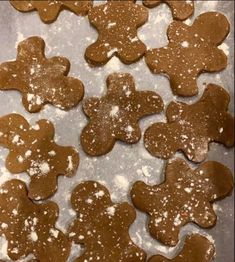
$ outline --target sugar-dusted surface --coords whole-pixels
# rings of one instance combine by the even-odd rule
[[[86,118],[82,111],[80,106],[68,112],[62,111],[51,106],[47,106],[38,114],[30,114],[25,111],[21,103],[21,95],[14,91],[0,92],[0,116],[14,112],[23,114],[31,124],[42,118],[47,118],[55,124],[57,142],[62,145],[72,145],[79,149],[81,163],[76,176],[69,178],[59,177],[59,190],[52,199],[60,205],[60,214],[58,227],[65,231],[75,214],[71,208],[69,199],[72,191],[79,182],[90,179],[95,179],[107,186],[111,193],[114,201],[131,201],[127,193],[135,180],[142,180],[147,183],[156,184],[163,180],[162,171],[164,161],[152,157],[144,148],[142,139],[138,144],[132,146],[117,142],[112,152],[104,157],[90,158],[84,154],[79,143],[79,136],[86,123]],[[166,106],[171,100],[176,99],[172,94],[167,77],[151,74],[143,59],[129,66],[123,65],[117,58],[113,58],[104,66],[100,68],[90,68],[83,57],[86,47],[95,41],[98,32],[89,25],[87,17],[79,17],[69,12],[63,11],[55,23],[48,25],[42,23],[36,12],[24,14],[18,12],[6,1],[1,1],[0,8],[0,41],[1,45],[0,54],[0,62],[15,59],[16,53],[15,47],[19,41],[30,36],[35,35],[43,37],[46,42],[46,53],[48,57],[58,55],[67,57],[71,63],[70,75],[81,79],[85,86],[85,97],[104,95],[106,88],[105,81],[108,74],[115,72],[130,72],[135,78],[136,86],[144,90],[151,90],[157,92],[163,99]],[[215,240],[217,257],[215,262],[233,261],[234,257],[233,250],[233,196],[218,203],[215,207],[218,217],[217,226],[210,230],[200,230],[211,235]],[[138,34],[149,48],[161,47],[167,44],[166,30],[172,18],[169,8],[165,4],[149,10],[150,14],[149,21],[140,30]],[[138,217],[131,229],[131,234],[133,241],[147,251],[149,255],[160,253],[172,256],[177,249],[168,248],[151,238],[146,229],[146,216],[138,212]],[[204,89],[203,82],[220,84],[230,91],[232,103],[233,99],[233,26],[231,26],[231,32],[222,47],[229,55],[229,64],[226,70],[218,74],[204,74],[199,77],[198,84],[201,96]],[[225,14],[231,24],[233,19],[233,1],[196,1],[195,6],[196,10],[194,17],[206,11],[219,11]],[[221,145],[212,144],[208,159],[222,162],[233,170],[233,150],[228,150]],[[0,149],[1,182],[11,178],[20,178],[25,181],[29,181],[26,174],[10,176],[4,167],[4,161],[8,150]],[[141,127],[143,132],[152,122],[165,121],[164,114],[152,116],[140,122]],[[196,226],[191,225],[183,228],[181,235],[199,230]],[[69,261],[77,255],[78,249],[75,245]],[[195,102],[198,98],[178,99],[179,101]],[[6,250],[6,244],[1,240],[0,249]],[[234,104],[230,103],[229,111],[233,112]],[[194,19],[190,19],[185,21],[190,25]],[[5,253],[0,251],[1,257]]]

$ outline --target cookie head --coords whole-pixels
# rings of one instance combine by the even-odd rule
[[[90,22],[98,31],[99,35],[97,41],[91,45],[86,49],[85,56],[86,60],[91,64],[96,66],[106,64],[115,54],[123,63],[130,64],[139,60],[145,53],[146,47],[142,41],[137,37],[137,28],[147,22],[148,16],[148,12],[146,8],[140,5],[135,4],[134,1],[111,0],[104,4],[96,6],[89,11],[88,17]]]
[[[105,208],[105,206],[111,205],[111,201],[110,196],[108,191],[105,187],[98,183],[90,181],[88,181],[80,184],[76,187],[72,194],[71,199],[72,206],[75,211],[80,213],[85,214],[91,215],[96,210],[101,210]]]
[[[82,82],[76,78],[68,77],[70,65],[69,61],[63,57],[54,57],[47,59],[44,54],[45,42],[40,37],[31,37],[19,43],[18,48],[18,52],[16,61],[10,62],[6,62],[0,65],[0,90],[19,90],[22,94],[22,101],[26,110],[32,113],[40,111],[45,104],[49,103],[63,110],[67,110],[77,105],[83,97],[84,89]]]

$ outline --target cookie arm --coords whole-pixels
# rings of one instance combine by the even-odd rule
[[[188,2],[184,0],[178,1],[170,1],[166,0],[166,2],[169,6],[171,8],[174,19],[183,20],[187,19],[189,17],[193,14],[194,10],[194,6],[193,2],[189,3]]]
[[[97,113],[100,103],[101,103],[100,98],[96,97],[92,97],[94,98],[89,98],[84,101],[83,104],[83,110],[84,112],[87,116],[91,117]]]
[[[0,90],[17,90],[22,91],[26,89],[27,87],[23,81],[22,80],[22,76],[20,72],[20,65],[15,61],[11,62],[6,62],[1,64],[0,67]]]
[[[148,20],[148,9],[146,7],[139,5],[135,5],[133,9],[131,10],[133,11],[135,16],[137,19],[137,25],[135,26],[139,27],[146,23]]]
[[[135,143],[139,141],[141,137],[141,130],[138,124],[139,123],[128,123],[128,122],[124,124],[118,129],[115,129],[115,137],[118,141],[119,140],[129,143]]]
[[[133,201],[134,206],[143,212],[151,212],[152,208],[151,208],[155,195],[151,193],[154,191],[153,187],[151,187],[147,185],[143,182],[142,181],[138,181],[134,183],[131,189],[130,196],[131,194],[132,203]]]
[[[139,106],[138,112],[140,115],[140,117],[147,116],[145,115],[150,115],[155,113],[159,113],[163,111],[164,106],[162,98],[156,93],[151,91],[139,91],[138,93],[137,91],[136,97],[138,108]]]
[[[230,97],[227,91],[220,86],[213,84],[209,84],[206,88],[202,96],[199,101],[205,101],[205,103],[212,103],[213,106],[222,111],[227,111],[230,99]]]
[[[232,192],[233,186],[233,177],[231,171],[225,166],[218,162],[212,161],[208,161],[201,165],[196,171],[197,175],[202,177],[204,192],[208,199],[208,201],[213,202],[219,199],[223,198],[227,196]],[[207,179],[209,182],[206,182]],[[209,183],[210,186],[208,186],[208,183]]]
[[[32,11],[35,10],[35,9],[31,3],[29,2],[31,1],[15,0],[10,0],[10,2],[13,7],[19,11],[24,12]]]
[[[213,47],[209,50],[208,50],[204,58],[205,63],[204,64],[204,70],[208,72],[215,72],[220,71],[226,68],[228,63],[227,60],[228,60],[227,57],[223,51],[217,48],[213,48]]]
[[[185,104],[179,102],[171,101],[166,110],[166,115],[168,123],[169,122],[173,122],[179,120],[182,113],[184,111],[182,110],[186,110],[185,105]]]

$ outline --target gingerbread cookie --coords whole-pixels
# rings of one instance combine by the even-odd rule
[[[57,262],[66,262],[70,252],[71,244],[68,238],[59,230],[55,226],[56,221],[59,213],[59,209],[56,203],[50,201],[44,204],[34,204],[27,196],[27,191],[26,186],[21,180],[10,180],[0,187],[0,235],[4,235],[8,243],[8,256],[13,260],[17,260],[27,256],[30,254],[34,255],[40,262],[56,261]]]
[[[88,124],[83,130],[81,136],[81,143],[84,150],[88,155],[96,156],[105,154],[112,150],[116,140],[120,140],[130,144],[138,142],[141,136],[141,131],[138,122],[142,117],[156,113],[160,113],[163,109],[163,102],[160,96],[151,91],[136,91],[133,77],[129,74],[113,73],[107,79],[107,94],[101,98],[91,98],[86,100],[83,105],[83,109],[86,115],[90,118],[90,122]]]
[[[194,104],[188,104],[177,102],[171,102],[166,111],[167,123],[156,123],[152,125],[146,130],[144,140],[145,146],[152,155],[166,159],[168,159],[174,155],[178,150],[182,151],[191,161],[198,162],[205,160],[210,142],[217,142],[231,148],[234,144],[234,119],[227,111],[230,98],[228,93],[221,87],[210,83],[205,90],[203,96]]]
[[[69,61],[63,57],[54,57],[47,59],[44,54],[45,42],[39,37],[31,37],[19,43],[18,48],[18,52],[16,61],[6,62],[0,65],[0,90],[17,90],[21,92],[23,97],[22,100],[25,109],[32,113],[33,112],[37,112],[41,110],[44,104],[49,103],[61,109],[67,110],[77,105],[84,95],[84,88],[82,82],[78,79],[67,76],[69,71],[70,65]]]
[[[194,10],[194,5],[193,1],[182,0],[178,1],[166,0],[143,0],[143,4],[147,7],[151,8],[159,6],[162,3],[166,3],[170,8],[172,12],[173,18],[179,20],[184,20],[191,16],[193,14]]]
[[[103,5],[99,5],[92,8],[88,15],[91,24],[98,30],[99,36],[96,42],[91,45],[86,49],[85,56],[86,60],[93,65],[102,65],[106,63],[115,55],[125,64],[129,64],[137,61],[146,53],[146,45],[137,37],[137,28],[143,25],[148,19],[148,10],[142,6],[134,3],[134,0],[110,0]]]
[[[218,48],[218,45],[220,45],[229,33],[229,22],[225,16],[216,12],[209,12],[200,15],[196,18],[192,26],[189,26],[181,22],[177,21],[172,22],[169,27],[167,32],[169,43],[166,47],[149,50],[146,54],[146,62],[148,66],[153,73],[166,73],[169,78],[173,93],[182,96],[192,96],[198,94],[197,79],[198,75],[204,72],[216,72],[226,68],[227,64],[227,58],[223,51]]]
[[[91,261],[98,262],[102,261],[103,262],[117,261],[122,262],[142,262],[146,261],[146,253],[134,244],[131,239],[128,232],[130,225],[134,222],[136,215],[134,208],[126,202],[125,203],[115,204],[111,201],[110,195],[107,189],[99,183],[91,181],[87,181],[78,185],[73,192],[71,198],[72,207],[78,214],[77,218],[70,227],[69,232],[70,239],[77,244],[84,245],[85,251],[80,257],[75,260],[77,262]]]
[[[136,182],[131,189],[131,194],[132,200],[135,206],[142,211],[147,213],[150,218],[148,225],[149,231],[152,236],[166,245],[175,246],[178,242],[178,237],[180,228],[191,221],[204,228],[208,228],[214,226],[216,222],[216,215],[213,209],[212,203],[227,196],[232,192],[233,186],[233,176],[228,168],[217,162],[209,161],[202,164],[193,171],[183,159],[177,159],[167,164],[165,172],[165,181],[159,185],[149,186],[141,181]]]
[[[78,15],[86,15],[91,8],[92,6],[92,0],[86,0],[66,1],[46,0],[42,1],[20,0],[22,1],[16,0],[10,0],[11,5],[16,9],[21,12],[38,11],[40,17],[43,22],[47,23],[51,23],[55,21],[59,15],[60,12],[65,9],[70,11]]]
[[[0,118],[0,144],[10,150],[6,160],[6,166],[9,171],[14,174],[25,172],[27,172],[31,179],[29,186],[29,197],[36,200],[48,198],[54,194],[57,189],[57,176],[60,175],[70,176],[74,175],[78,167],[79,159],[77,151],[71,147],[65,147],[57,145],[54,141],[54,128],[52,123],[47,120],[39,120],[36,125],[30,126],[23,116],[16,114],[11,114]]]
[[[186,237],[183,249],[180,251],[176,257],[172,259],[168,259],[160,255],[153,256],[147,261],[150,262],[202,262],[211,262],[213,259],[215,255],[215,248],[214,244],[210,242],[207,238],[201,235],[197,234],[192,234],[194,235],[189,235]]]

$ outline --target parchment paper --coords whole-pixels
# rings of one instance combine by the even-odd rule
[[[134,181],[141,180],[151,184],[160,183],[164,178],[163,173],[165,162],[150,155],[143,146],[143,140],[133,146],[118,142],[110,153],[101,157],[88,157],[82,150],[79,140],[79,136],[83,127],[87,122],[86,118],[81,109],[81,105],[67,112],[62,111],[51,106],[46,106],[40,113],[30,114],[25,111],[21,103],[21,95],[15,91],[0,92],[0,116],[14,112],[22,114],[32,124],[39,119],[46,118],[54,123],[56,130],[56,141],[62,145],[72,145],[78,148],[80,156],[80,164],[77,174],[72,178],[60,177],[58,183],[58,192],[51,198],[60,206],[60,214],[57,226],[64,232],[76,215],[70,205],[70,196],[72,189],[82,180],[96,180],[107,186],[111,193],[113,201],[127,201],[131,202],[128,193]],[[111,72],[130,72],[135,78],[137,90],[153,90],[162,96],[166,107],[171,100],[179,100],[191,103],[196,101],[199,97],[188,99],[179,99],[172,95],[168,80],[165,76],[151,74],[143,59],[137,63],[127,66],[121,63],[117,58],[113,58],[108,64],[99,68],[90,68],[83,57],[86,47],[96,40],[97,32],[90,25],[87,17],[79,17],[68,11],[63,11],[56,22],[49,25],[43,24],[39,18],[37,12],[33,12],[24,14],[17,11],[6,1],[0,1],[0,62],[15,60],[17,43],[26,38],[34,35],[41,36],[46,41],[46,55],[50,57],[58,55],[67,57],[71,63],[70,75],[81,79],[85,86],[85,97],[100,96],[106,91],[105,79]],[[231,101],[229,110],[232,114],[234,110],[233,98],[234,94],[233,77],[234,45],[233,41],[234,35],[233,19],[234,13],[234,1],[195,1],[195,15],[185,23],[191,24],[195,17],[204,12],[216,10],[225,14],[231,23],[231,31],[227,39],[221,47],[229,57],[229,64],[226,70],[217,74],[204,74],[199,77],[198,82],[201,96],[205,83],[215,83],[221,85],[231,93]],[[234,262],[234,213],[233,209],[234,197],[230,196],[214,205],[218,218],[217,224],[213,229],[203,230],[192,224],[185,226],[181,231],[181,237],[190,232],[200,231],[205,234],[209,234],[215,242],[217,255],[215,262]],[[139,31],[139,35],[149,48],[154,47],[161,47],[167,44],[166,30],[172,19],[170,10],[166,4],[161,4],[158,8],[149,9],[149,21]],[[151,237],[146,229],[147,216],[137,211],[137,218],[130,231],[133,241],[145,250],[149,256],[160,253],[170,258],[179,250],[183,243],[183,237],[177,248],[169,248],[162,245]],[[211,144],[208,160],[219,161],[234,170],[233,149],[229,150],[219,144]],[[28,182],[27,174],[11,175],[5,168],[5,158],[8,151],[0,147],[0,184],[12,178],[18,178]],[[141,121],[140,125],[143,132],[154,121],[165,121],[164,113],[149,117]],[[0,238],[0,258],[7,260],[6,253],[7,243],[4,238]],[[80,247],[74,245],[71,255],[68,261],[72,261],[82,251]],[[183,158],[182,154],[176,155]],[[101,0],[95,3],[100,4]]]

